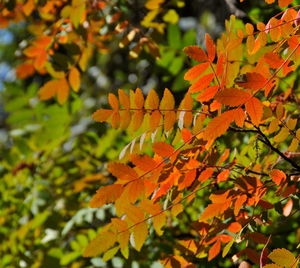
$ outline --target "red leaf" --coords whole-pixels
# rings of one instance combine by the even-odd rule
[[[274,182],[278,185],[279,185],[285,181],[286,180],[286,176],[285,173],[280,170],[276,169],[274,169],[270,172],[270,176]]]
[[[203,49],[198,46],[189,46],[184,48],[184,51],[190,58],[195,60],[199,62],[207,61],[207,56]]]
[[[208,255],[208,261],[209,261],[215,258],[220,252],[221,246],[221,242],[218,240],[210,249]]]
[[[208,58],[210,62],[213,62],[215,58],[216,52],[216,47],[213,40],[211,38],[209,34],[207,34],[205,35],[206,43],[206,49],[208,54]]]
[[[186,80],[193,80],[202,74],[209,66],[209,62],[204,62],[206,63],[202,63],[195,66],[190,69],[185,73],[184,78]]]

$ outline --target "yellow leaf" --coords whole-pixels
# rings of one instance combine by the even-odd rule
[[[292,253],[288,250],[284,248],[280,248],[282,249],[276,249],[271,252],[268,256],[268,258],[272,260],[275,264],[280,265],[286,267],[291,267],[291,266],[296,264],[296,259]]]
[[[84,257],[94,257],[99,255],[106,251],[114,245],[116,241],[116,235],[113,233],[109,231],[103,233],[101,233],[96,236],[88,245],[85,249],[84,253],[83,254]]]
[[[164,3],[165,0],[148,0],[145,5],[146,8],[150,10],[157,9],[159,8],[162,3]]]
[[[102,261],[106,262],[114,257],[117,252],[119,251],[120,247],[118,246],[110,249],[103,255],[102,260]]]
[[[166,224],[166,216],[164,212],[161,213],[153,218],[153,226],[156,232],[160,237],[163,233],[162,227]]]
[[[289,130],[287,128],[283,127],[278,134],[274,137],[274,141],[277,143],[279,143],[285,140],[289,135]]]
[[[173,96],[169,89],[166,88],[164,92],[164,94],[160,104],[160,110],[169,110],[173,110],[175,105],[175,101]],[[163,115],[165,113],[162,111]]]
[[[133,228],[134,247],[138,252],[141,249],[147,237],[148,233],[148,227],[146,222],[141,222],[143,223],[140,223]]]
[[[71,86],[71,87],[75,92],[79,92],[78,91],[80,87],[80,74],[77,68],[75,67],[73,67],[70,71],[69,75],[68,79],[69,77],[69,82]]]
[[[163,19],[164,21],[172,24],[176,24],[178,22],[179,18],[179,17],[177,13],[174,9],[170,9],[163,17]]]

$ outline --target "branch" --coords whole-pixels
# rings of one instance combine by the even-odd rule
[[[279,155],[285,160],[288,162],[294,167],[298,170],[300,171],[300,166],[293,161],[289,158],[283,153],[271,144],[271,143],[265,134],[263,134],[259,127],[255,127],[262,138],[259,138],[259,140],[269,147],[271,150],[275,152]]]

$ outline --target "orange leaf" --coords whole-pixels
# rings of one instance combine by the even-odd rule
[[[210,249],[208,253],[208,261],[209,261],[213,259],[220,253],[221,247],[221,243],[219,240],[215,242],[215,243]]]
[[[173,96],[169,89],[165,88],[163,97],[160,104],[160,110],[173,110],[175,105],[175,101]]]
[[[121,184],[112,184],[114,185],[109,185],[101,187],[92,198],[90,201],[90,207],[95,208],[97,208],[109,203],[113,202],[118,198],[119,198],[122,193],[124,189]]]
[[[204,62],[206,63],[201,63],[195,66],[190,69],[185,73],[184,78],[186,80],[193,80],[202,74],[209,66],[209,62]]]
[[[119,89],[118,91],[119,101],[120,99],[120,104],[126,109],[130,109],[130,99],[128,95],[123,91],[125,90]]]
[[[246,201],[247,200],[247,196],[246,195],[242,195],[238,197],[235,202],[234,207],[234,215],[236,216],[238,215],[240,210],[242,206]]]
[[[200,182],[204,182],[210,178],[214,172],[214,168],[207,168],[203,171],[202,171],[198,178],[198,179]]]
[[[154,152],[161,156],[162,157],[170,157],[174,152],[174,148],[170,145],[164,142],[157,142],[153,144],[153,148]]]
[[[226,181],[230,173],[230,170],[227,169],[218,174],[217,179],[218,184],[220,182]]]
[[[191,93],[195,93],[203,90],[209,86],[212,81],[214,77],[214,74],[209,74],[205,75],[202,77],[196,82],[189,87],[189,92]]]
[[[247,101],[245,105],[247,113],[250,115],[251,120],[253,124],[257,126],[260,124],[263,113],[263,105],[261,102],[261,101],[254,97],[253,97],[248,101]]]
[[[121,163],[117,163],[111,162],[113,163],[109,163],[108,168],[109,172],[113,174],[112,175],[116,177],[120,180],[130,181],[133,180],[137,179],[139,177],[135,170],[127,165]]]
[[[225,112],[219,116],[215,117],[214,119],[209,122],[204,132],[203,133],[203,138],[206,140],[211,140],[215,139],[220,136],[224,134],[233,120],[233,112],[231,111],[227,111]]]
[[[285,7],[292,3],[294,1],[292,0],[278,0],[278,3],[281,8]]]
[[[142,109],[144,105],[144,97],[142,92],[141,89],[137,88],[134,95],[134,101],[137,109]]]
[[[68,98],[70,89],[66,79],[65,78],[61,78],[63,79],[57,80],[57,98],[59,103],[61,104],[65,103],[65,102],[67,99]]]
[[[145,102],[145,108],[148,109],[153,110],[158,109],[159,105],[159,98],[156,92],[154,91],[156,90],[151,89],[148,94]]]
[[[240,108],[236,109],[233,110],[234,114],[233,113],[234,120],[237,126],[242,127],[243,127],[243,126],[245,119],[245,112]]]
[[[109,93],[108,97],[108,101],[113,110],[118,110],[119,108],[119,102],[117,98],[114,94],[110,93]]]
[[[120,118],[121,120],[120,116],[119,111],[114,111],[111,117],[111,126],[114,128],[118,128],[120,125]]]
[[[70,71],[69,75],[68,79],[69,77],[69,82],[71,86],[72,89],[76,92],[78,92],[80,85],[80,73],[76,67],[73,67]]]
[[[165,111],[164,122],[164,129],[165,131],[169,131],[172,128],[176,121],[176,113],[173,111],[167,111],[166,113]]]
[[[150,127],[150,131],[154,131],[159,125],[160,123],[161,115],[160,111],[156,110],[157,111],[152,112],[151,116],[149,118]]]
[[[178,189],[179,191],[190,186],[192,184],[196,177],[196,169],[195,169],[188,171],[185,175],[183,181],[179,184]]]
[[[138,130],[143,122],[144,116],[144,112],[142,110],[138,110],[136,111],[135,111],[132,117],[131,124],[132,130],[134,131]]]
[[[98,109],[97,111],[93,113],[92,117],[95,121],[99,122],[103,122],[107,121],[109,117],[110,117],[113,112],[113,110],[103,109]]]
[[[245,76],[245,81],[241,82],[237,82],[238,85],[244,88],[251,89],[255,91],[256,91],[263,88],[266,84],[267,80],[265,77],[258,73],[252,72],[254,73],[246,73]]]
[[[249,99],[251,95],[248,93],[244,91],[240,90],[236,88],[225,88],[225,89],[220,91],[216,94],[215,99],[219,102],[223,104],[228,105],[232,107],[238,106],[244,103]]]
[[[24,79],[32,75],[33,73],[34,75],[35,70],[32,64],[30,63],[26,63],[26,62],[21,64],[16,67],[16,74],[18,78],[23,79]]]
[[[240,231],[242,227],[240,223],[236,222],[234,222],[230,224],[227,229],[228,229],[229,232],[236,233]]]
[[[206,91],[201,92],[196,98],[197,101],[202,102],[206,102],[210,100],[214,97],[217,92],[219,88],[219,86],[217,85],[209,87],[205,90]]]
[[[47,100],[54,97],[56,95],[59,83],[58,84],[58,80],[51,80],[44,84],[40,89],[38,95],[39,93],[39,98],[42,100]]]
[[[182,138],[185,143],[186,143],[190,142],[193,136],[192,134],[188,129],[184,128],[183,128],[181,132]]]
[[[199,62],[207,61],[207,56],[203,49],[198,46],[189,46],[184,48],[184,51],[190,58],[195,60]]]
[[[285,181],[286,180],[286,176],[285,173],[280,170],[276,169],[274,169],[270,172],[270,176],[274,182],[278,185],[279,185]]]
[[[210,62],[213,62],[215,58],[216,52],[216,48],[214,42],[211,38],[209,34],[207,34],[205,35],[206,43],[206,49],[208,54],[208,58]]]
[[[157,165],[156,161],[151,158],[150,156],[146,155],[141,156],[134,154],[132,154],[130,159],[132,163],[136,165],[136,167],[142,170],[147,172],[148,171],[152,170],[153,168],[157,166]]]
[[[205,221],[221,214],[229,207],[230,203],[230,201],[228,201],[224,203],[209,204],[204,211],[200,217],[199,221]]]

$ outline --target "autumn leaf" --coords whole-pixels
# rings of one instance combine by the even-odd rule
[[[70,71],[69,75],[68,79],[69,77],[69,82],[71,86],[71,87],[75,92],[79,92],[78,91],[80,87],[80,74],[77,68],[75,67],[73,67]]]
[[[184,48],[184,51],[190,58],[195,60],[199,62],[207,61],[207,56],[203,49],[197,46],[189,46]]]
[[[85,257],[95,257],[103,253],[113,246],[115,244],[116,240],[116,235],[113,233],[109,231],[98,234],[92,241],[91,241],[85,249],[83,255]],[[102,242],[105,241],[105,243]]]
[[[254,97],[253,97],[248,101],[247,101],[245,105],[247,113],[248,113],[253,124],[257,126],[260,124],[263,113],[263,105],[261,102],[261,101]]]
[[[263,88],[266,85],[267,79],[259,73],[254,72],[252,73],[246,73],[245,76],[245,81],[241,82],[237,82],[238,85],[244,88],[249,89],[256,91]]]
[[[140,251],[148,235],[148,227],[146,222],[141,222],[141,223],[137,225],[133,228],[134,248],[138,251]]]
[[[95,121],[100,122],[106,122],[111,115],[112,115],[113,111],[113,110],[104,109],[101,109],[97,110],[97,111],[93,113],[92,117]]]
[[[156,142],[155,144],[154,142],[152,149],[153,147],[154,152],[161,156],[162,157],[170,157],[174,152],[174,148],[170,145],[166,143],[162,142]]]
[[[208,253],[208,261],[210,261],[216,257],[220,252],[221,248],[221,243],[218,239],[215,243],[210,249]]]
[[[270,172],[270,176],[274,182],[278,185],[282,184],[286,179],[286,177],[285,173],[280,170],[276,169],[274,169]]]
[[[223,104],[228,105],[232,107],[238,106],[244,104],[251,96],[250,94],[244,91],[240,90],[236,88],[227,88],[218,92],[215,97],[216,98],[214,99]]]
[[[215,139],[220,136],[224,134],[233,120],[233,112],[231,111],[227,111],[225,112],[219,116],[215,117],[214,119],[209,122],[204,132],[203,133],[203,138],[207,140],[211,140]]]
[[[161,100],[159,109],[162,110],[173,110],[175,105],[175,101],[174,97],[170,91],[170,90],[166,88],[164,91],[164,94],[162,100]]]
[[[280,248],[282,249],[276,249],[271,252],[268,256],[268,258],[272,260],[275,264],[286,267],[290,267],[293,265],[295,265],[297,260],[296,259],[292,253],[288,250],[284,248]]]
[[[216,48],[214,43],[209,34],[207,34],[205,35],[206,45],[206,49],[208,54],[208,58],[210,62],[213,62],[215,58],[216,52]]]
[[[203,62],[205,63],[201,63],[193,67],[185,73],[184,78],[186,80],[193,80],[201,75],[209,66],[209,62]]]
[[[139,177],[135,170],[127,165],[120,163],[111,162],[108,166],[108,169],[111,174],[116,177],[120,180],[129,181],[137,179]]]
[[[90,202],[90,206],[93,208],[95,208],[103,206],[105,204],[111,203],[113,202],[120,196],[124,189],[123,188],[121,184],[112,184],[114,185],[109,185],[101,187],[92,198]]]

